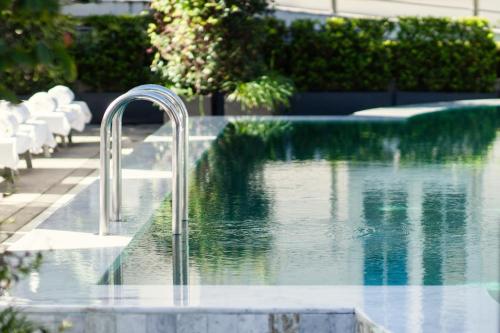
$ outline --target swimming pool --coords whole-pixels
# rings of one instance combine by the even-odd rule
[[[453,111],[415,117],[406,122],[264,121],[237,121],[229,124],[198,161],[191,177],[190,189],[189,256],[188,262],[189,284],[216,285],[301,285],[420,286],[481,285],[488,289],[493,297],[498,298],[500,233],[500,110],[493,108],[472,111]],[[170,202],[167,197],[150,223],[143,227],[103,277],[101,283],[132,285],[153,285],[172,284],[175,279],[170,230]]]
[[[33,318],[57,330],[57,323],[69,318],[78,331],[117,333],[134,331],[131,326],[150,333],[183,330],[194,325],[199,332],[287,332],[289,322],[299,332],[372,332],[384,327],[394,332],[498,332],[500,324],[498,313],[498,204],[500,150],[498,109],[477,109],[478,104],[500,104],[490,100],[386,109],[345,117],[196,117],[190,118],[190,242],[172,242],[169,225],[171,126],[162,126],[123,159],[123,222],[110,223],[110,236],[98,236],[99,198],[98,173],[92,174],[8,241],[9,251],[41,251],[44,261],[39,271],[20,281],[0,301],[1,306],[16,305]],[[444,109],[465,107],[470,109],[447,113]]]

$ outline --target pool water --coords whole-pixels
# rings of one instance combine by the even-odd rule
[[[413,118],[407,122],[312,122],[282,121],[238,122],[229,124],[197,164],[190,178],[189,266],[189,284],[338,285],[436,285],[481,284],[497,290],[500,269],[500,110],[492,108],[440,113]],[[151,222],[136,236],[103,279],[103,283],[128,284],[172,284],[173,275],[170,201],[168,197]]]

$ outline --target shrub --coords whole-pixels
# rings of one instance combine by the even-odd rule
[[[267,67],[272,71],[280,71],[287,76],[289,72],[289,59],[286,55],[288,51],[289,28],[286,26],[285,21],[276,18],[272,16],[267,16],[261,19],[261,23],[263,38],[260,51]]]
[[[152,55],[147,52],[149,45],[147,33],[147,25],[151,18],[147,16],[90,16],[81,19],[72,52],[76,60],[79,74],[78,81],[84,85],[83,89],[95,91],[125,91],[137,85],[152,81],[151,73],[149,66],[152,60]]]
[[[58,2],[54,0],[32,0],[28,1],[9,0],[0,2],[0,62],[0,98],[15,99],[14,93],[23,94],[31,93],[39,89],[47,89],[46,85],[51,82],[61,83],[73,81],[76,77],[76,71],[73,60],[67,51],[68,34],[71,30],[71,21],[58,13]]]
[[[260,66],[258,48],[260,40],[259,27],[259,21],[254,15],[266,12],[266,0],[230,1],[222,1],[218,2],[189,0],[157,0],[152,2],[152,7],[155,11],[155,24],[150,27],[150,35],[152,44],[156,51],[154,67],[159,72],[166,82],[178,90],[190,95],[204,95],[216,92],[229,91],[233,90],[235,82],[247,81],[259,74]]]
[[[165,84],[184,96],[233,93],[232,97],[246,105],[257,105],[267,107],[288,99],[291,93],[288,85],[282,89],[278,85],[286,81],[270,71],[267,67],[261,52],[264,41],[264,17],[267,11],[267,0],[228,0],[224,1],[192,0],[154,0],[151,5],[155,12],[155,22],[149,29],[151,42],[156,51],[153,67],[161,76]],[[259,98],[245,102],[249,89],[260,93]]]
[[[500,80],[500,42],[497,42],[496,44],[497,48],[496,57],[496,74],[497,80]]]
[[[300,20],[293,22],[289,29],[284,29],[274,22],[268,25],[266,35],[269,41],[265,45],[272,48],[276,43],[279,51],[272,53],[272,62],[282,74],[289,75],[300,91],[374,91],[387,89],[390,82],[395,82],[398,90],[445,91],[490,91],[494,88],[495,75],[495,46],[492,33],[486,21],[477,18],[455,20],[444,18],[424,18],[402,17],[397,24],[386,20],[331,18],[324,23],[310,20]],[[284,35],[280,39],[276,35],[276,31]],[[269,51],[263,51],[269,57]]]
[[[392,48],[393,52],[392,71],[397,83],[398,88],[402,90],[458,91],[493,91],[495,79],[495,44],[493,38],[493,34],[485,20],[474,18],[455,20],[447,18],[426,18],[404,17],[399,19],[399,31],[397,35],[397,41]]]
[[[93,16],[75,20],[59,15],[55,11],[43,18],[38,13],[28,20],[26,14],[13,15],[11,10],[3,10],[0,14],[5,23],[0,26],[0,76],[2,84],[22,95],[45,89],[55,84],[73,82],[78,67],[79,90],[104,91],[125,91],[134,86],[147,82],[163,83],[188,96],[225,92],[248,108],[257,105],[274,108],[278,103],[285,103],[293,90],[291,80],[300,91],[383,91],[394,81],[399,90],[442,91],[492,91],[496,77],[500,77],[500,46],[496,51],[492,32],[485,21],[480,19],[460,19],[403,17],[396,23],[385,20],[333,18],[323,23],[312,20],[297,20],[288,27],[282,20],[266,15],[264,0],[227,0],[215,6],[210,1],[178,0],[155,0],[152,6],[156,9],[154,20],[149,16]],[[63,39],[78,23],[73,44],[70,50],[76,61],[76,68],[64,48]],[[149,37],[146,31],[148,22],[157,22],[150,26]],[[20,27],[22,32],[18,38],[13,32]],[[157,74],[151,73],[151,62]],[[155,48],[149,50],[151,41]]]
[[[384,36],[391,28],[392,24],[385,20],[331,18],[324,24],[309,20],[299,20],[292,23],[290,30],[290,42],[289,51],[282,54],[290,59],[289,69],[290,76],[300,90],[307,91],[341,91],[364,90],[385,90],[390,80],[390,60],[388,50],[384,46]]]
[[[280,105],[289,106],[289,102],[288,98],[293,94],[294,86],[292,82],[280,76],[272,76],[264,75],[251,82],[245,82],[237,84],[236,88],[228,97],[228,101],[236,101],[241,103],[243,109],[247,109],[256,108],[260,106],[269,110],[276,110]]]

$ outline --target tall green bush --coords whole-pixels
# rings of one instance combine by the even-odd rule
[[[265,0],[231,1],[165,0],[154,0],[151,7],[155,10],[155,24],[151,26],[150,31],[151,42],[157,52],[155,57],[154,68],[161,73],[165,80],[179,90],[184,91],[188,94],[205,95],[215,92],[231,90],[235,82],[249,80],[257,75],[262,65],[259,61],[258,47],[261,37],[258,20],[254,15],[264,13],[267,5]]]
[[[58,0],[2,0],[0,5],[0,98],[15,100],[15,93],[22,94],[30,93],[38,89],[47,89],[47,84],[55,82],[70,82],[76,78],[76,69],[74,63],[67,50],[68,37],[72,27],[70,20],[59,14]]]
[[[94,91],[125,91],[137,85],[152,81],[152,76],[149,67],[153,56],[148,52],[149,44],[147,33],[147,26],[152,17],[146,16],[117,16],[105,15],[103,16],[91,16],[80,19],[78,30],[72,52],[76,60],[79,74],[78,81],[83,85],[82,89]]]
[[[492,32],[486,20],[474,18],[456,20],[447,18],[427,18],[403,17],[399,19],[397,39],[393,44],[392,71],[397,83],[398,89],[405,90],[454,91],[493,91],[496,74],[495,45]]]
[[[155,23],[151,25],[149,32],[152,44],[156,51],[153,67],[161,76],[165,83],[178,92],[186,96],[203,95],[222,93],[229,94],[232,99],[240,101],[250,107],[254,101],[247,101],[245,92],[257,85],[261,91],[272,87],[272,92],[261,94],[261,98],[273,98],[276,93],[291,94],[291,86],[284,80],[274,78],[269,80],[265,77],[274,76],[267,67],[261,52],[265,32],[262,16],[267,13],[267,0],[153,0],[151,6],[154,11]],[[264,107],[283,100],[265,100]],[[284,83],[287,87],[276,86]]]

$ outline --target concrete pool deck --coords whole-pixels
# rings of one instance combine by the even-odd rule
[[[443,102],[420,104],[391,107],[384,107],[364,110],[353,113],[353,116],[358,117],[369,117],[388,118],[404,120],[413,117],[431,113],[461,109],[488,107],[493,107],[500,106],[500,99],[478,99],[476,100],[461,100],[450,102]]]
[[[73,137],[73,144],[66,148],[61,148],[49,158],[38,155],[33,156],[33,169],[26,169],[25,162],[21,161],[18,169],[19,173],[14,186],[14,193],[7,196],[0,195],[0,242],[5,241],[18,230],[48,208],[88,176],[97,170],[99,165],[99,126],[90,125],[82,132],[76,132]],[[154,125],[141,125],[139,126],[124,126],[124,135],[123,140],[124,154],[130,153],[134,147],[158,128]],[[0,178],[0,192],[5,192],[9,186]]]
[[[12,304],[21,307],[34,319],[38,319],[52,327],[62,319],[68,318],[76,324],[70,332],[159,332],[174,328],[179,332],[284,332],[288,331],[319,332],[348,331],[369,332],[382,331],[384,326],[393,331],[429,332],[436,331],[465,332],[497,332],[500,326],[498,322],[498,305],[483,286],[294,286],[201,286],[196,284],[182,287],[131,285],[102,285],[96,284],[137,232],[146,224],[170,190],[169,167],[170,126],[163,126],[124,158],[124,190],[138,195],[124,196],[124,214],[126,223],[113,223],[111,230],[113,236],[100,237],[96,235],[98,227],[98,191],[97,174],[86,177],[70,193],[32,221],[6,243],[12,251],[42,251],[45,260],[41,270],[22,281],[2,301],[2,305]],[[229,121],[251,119],[255,117],[211,117],[191,119],[190,143],[191,165],[202,155]],[[267,117],[258,119],[303,120],[299,117]],[[310,121],[338,119],[336,117],[306,117]],[[364,116],[341,117],[350,121],[366,120]],[[378,114],[380,120],[394,121],[395,117],[383,117]],[[374,325],[368,318],[381,326]]]

